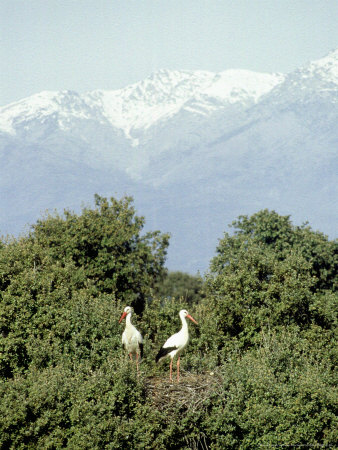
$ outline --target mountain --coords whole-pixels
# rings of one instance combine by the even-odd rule
[[[205,271],[220,239],[230,222],[241,214],[251,214],[263,208],[274,209],[281,214],[289,214],[296,225],[308,220],[313,227],[335,238],[337,217],[338,69],[338,49],[320,60],[314,61],[288,74],[265,74],[242,70],[227,70],[223,72],[160,70],[142,81],[115,91],[96,90],[81,95],[74,91],[42,92],[6,106],[0,109],[0,190],[1,194],[0,229],[2,233],[17,234],[24,231],[41,216],[46,209],[61,211],[65,208],[78,210],[83,203],[92,204],[94,194],[119,197],[125,194],[133,195],[138,214],[145,215],[148,228],[171,232],[172,236],[168,259],[169,269],[191,272]]]

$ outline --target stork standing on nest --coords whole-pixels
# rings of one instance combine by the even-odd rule
[[[143,339],[141,334],[131,322],[131,316],[133,312],[133,308],[129,306],[126,306],[119,320],[120,324],[125,317],[126,319],[126,326],[124,331],[122,335],[122,344],[124,345],[125,349],[129,355],[129,356],[132,361],[135,354],[137,371],[139,371],[139,360],[143,355]]]
[[[180,355],[181,353],[188,343],[189,339],[189,335],[188,326],[186,319],[187,318],[197,324],[196,320],[189,314],[187,310],[183,309],[179,313],[180,318],[182,323],[182,327],[180,331],[172,336],[165,342],[163,346],[158,353],[156,357],[156,362],[158,362],[167,356],[171,357],[170,364],[170,381],[172,381],[172,366],[174,357],[178,354],[177,365],[177,380],[179,383]]]

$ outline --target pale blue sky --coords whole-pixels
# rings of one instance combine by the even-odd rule
[[[240,68],[263,72],[289,72],[307,62],[324,56],[330,51],[338,47],[338,0],[4,0],[0,0],[1,49],[0,58],[0,106],[43,90],[71,89],[81,92],[97,89],[115,89],[147,77],[151,73],[161,68],[220,71],[232,68]]]

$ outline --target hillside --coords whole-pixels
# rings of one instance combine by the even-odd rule
[[[289,74],[263,74],[240,70],[229,70],[219,73],[162,70],[137,83],[116,91],[97,90],[83,94],[71,91],[42,92],[0,109],[0,145],[1,177],[0,232],[19,234],[38,219],[46,208],[62,211],[63,207],[78,210],[82,203],[91,204],[94,193],[109,196],[133,195],[138,212],[147,218],[147,228],[171,232],[172,236],[168,257],[168,268],[190,272],[205,271],[217,245],[217,240],[233,218],[241,214],[250,214],[262,208],[274,209],[283,214],[290,214],[297,224],[309,219],[312,228],[321,230],[333,238],[336,234],[337,164],[337,146],[338,50],[319,60],[312,62]]]

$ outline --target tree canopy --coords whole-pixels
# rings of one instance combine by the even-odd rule
[[[321,233],[312,231],[308,226],[293,226],[288,216],[280,216],[274,211],[263,210],[250,217],[242,216],[231,225],[236,229],[232,236],[226,233],[219,243],[216,256],[212,259],[207,285],[211,297],[219,314],[220,332],[249,339],[265,327],[275,327],[295,325],[306,328],[313,324],[328,328],[332,328],[334,318],[332,314],[337,284],[338,254],[338,246],[336,241],[330,241]]]
[[[156,296],[167,298],[182,298],[189,305],[197,303],[202,299],[203,295],[202,289],[203,285],[203,278],[199,275],[193,275],[177,271],[170,272],[156,284],[154,292]]]
[[[27,369],[31,361],[37,357],[34,342],[42,341],[41,354],[48,334],[54,346],[56,337],[67,340],[80,319],[71,308],[77,308],[86,300],[89,304],[101,296],[109,296],[113,302],[129,303],[139,312],[144,309],[145,301],[155,283],[165,274],[164,265],[169,236],[156,231],[140,235],[144,224],[144,218],[136,216],[129,197],[119,201],[95,196],[95,208],[84,208],[80,215],[65,210],[64,215],[54,214],[40,220],[33,226],[29,235],[9,242],[0,250],[0,280],[2,312],[1,317],[1,330],[8,348],[2,355],[0,374],[9,376],[18,370]],[[52,361],[55,355],[49,354],[43,357]]]
[[[274,211],[264,210],[250,216],[241,216],[231,224],[235,232],[224,234],[210,263],[210,268],[204,277],[165,270],[165,259],[170,237],[158,231],[142,233],[145,219],[135,214],[131,198],[111,199],[95,196],[95,208],[85,207],[80,214],[69,212],[49,214],[37,221],[27,235],[14,239],[2,239],[0,246],[0,374],[0,448],[163,449],[199,448],[222,449],[286,446],[334,447],[337,441],[337,384],[336,361],[337,319],[337,241],[311,229],[308,225],[294,226],[288,216],[281,216]],[[180,385],[168,384],[167,364],[155,365],[154,357],[164,341],[180,327],[178,311],[186,307],[200,324],[190,328],[190,343],[182,356]],[[127,303],[135,308],[134,322],[143,334],[145,350],[139,377],[121,348],[122,325],[117,321]]]

